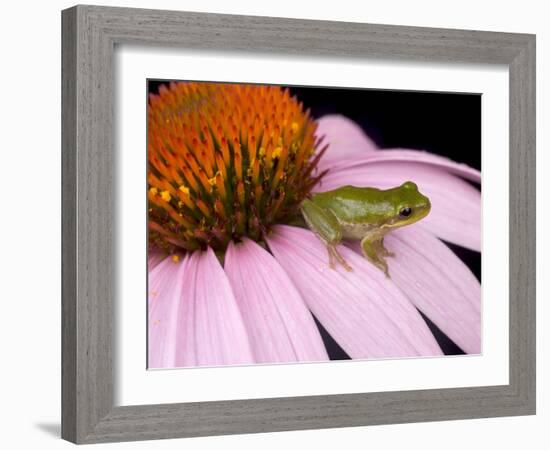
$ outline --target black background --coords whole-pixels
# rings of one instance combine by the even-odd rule
[[[358,123],[380,148],[397,147],[424,150],[450,158],[458,162],[465,163],[476,169],[481,169],[481,96],[477,94],[443,93],[425,92],[305,87],[290,87],[291,93],[304,103],[304,108],[309,108],[315,119],[327,114],[341,114]],[[452,244],[446,243],[480,280],[481,276],[481,254]],[[461,350],[427,319],[423,316],[435,336],[445,354],[462,354]],[[350,358],[321,326],[317,323],[331,359],[337,360]],[[161,82],[149,80],[148,89],[150,93],[156,93]]]

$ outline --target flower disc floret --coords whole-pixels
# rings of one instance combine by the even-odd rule
[[[248,237],[256,241],[262,240],[265,233],[276,223],[289,223],[297,214],[300,203],[324,174],[314,170],[324,150],[318,148],[321,141],[315,138],[316,123],[298,100],[290,95],[290,90],[275,86],[188,82],[173,82],[168,85],[161,85],[158,94],[150,94],[148,110],[148,169],[149,241],[151,246],[169,251],[205,249],[208,245],[215,250],[225,250],[230,241]]]

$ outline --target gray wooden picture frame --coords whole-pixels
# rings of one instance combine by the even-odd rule
[[[62,346],[62,438],[77,443],[87,443],[261,432],[534,414],[535,406],[535,35],[226,15],[88,6],[78,6],[62,11]],[[509,69],[510,103],[510,175],[509,384],[496,386],[225,401],[129,406],[114,406],[113,387],[114,238],[114,170],[113,56],[116,44],[142,44],[173,47],[329,57],[380,58],[507,65]]]

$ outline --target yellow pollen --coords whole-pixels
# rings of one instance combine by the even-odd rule
[[[299,126],[297,122],[293,122],[291,125],[291,128],[293,132],[296,132],[298,130]]]
[[[279,158],[282,152],[282,147],[278,146],[280,147],[275,148],[272,153],[272,159]]]
[[[169,202],[171,200],[171,196],[169,192],[166,190],[161,192],[161,197],[164,201]]]
[[[179,190],[184,193],[184,194],[189,195],[190,191],[189,188],[184,185],[180,185],[182,186],[179,186]]]
[[[250,165],[247,170],[247,175],[248,177],[252,177],[253,173],[253,166],[255,162],[255,159],[253,159],[250,161]]]
[[[156,195],[158,193],[158,189],[155,187],[151,187],[149,190],[150,193],[154,195]]]
[[[178,263],[180,260],[180,256],[178,254],[174,254],[173,256],[172,254],[172,260],[174,263]]]
[[[265,149],[262,147],[261,147],[258,152],[258,153],[260,157],[264,157],[266,153]]]
[[[214,186],[216,183],[216,178],[214,175],[213,177],[208,179],[209,184],[212,186]]]

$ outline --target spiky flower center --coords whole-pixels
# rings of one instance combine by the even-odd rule
[[[188,82],[172,82],[169,86],[161,85],[158,95],[150,95],[148,111],[148,167],[149,241],[152,246],[170,251],[181,249],[191,251],[209,246],[217,250],[224,250],[230,241],[246,236],[259,242],[272,224],[288,222],[296,216],[300,202],[304,199],[323,174],[315,174],[314,170],[323,151],[317,151],[320,142],[315,138],[316,123],[287,89],[275,86]]]

